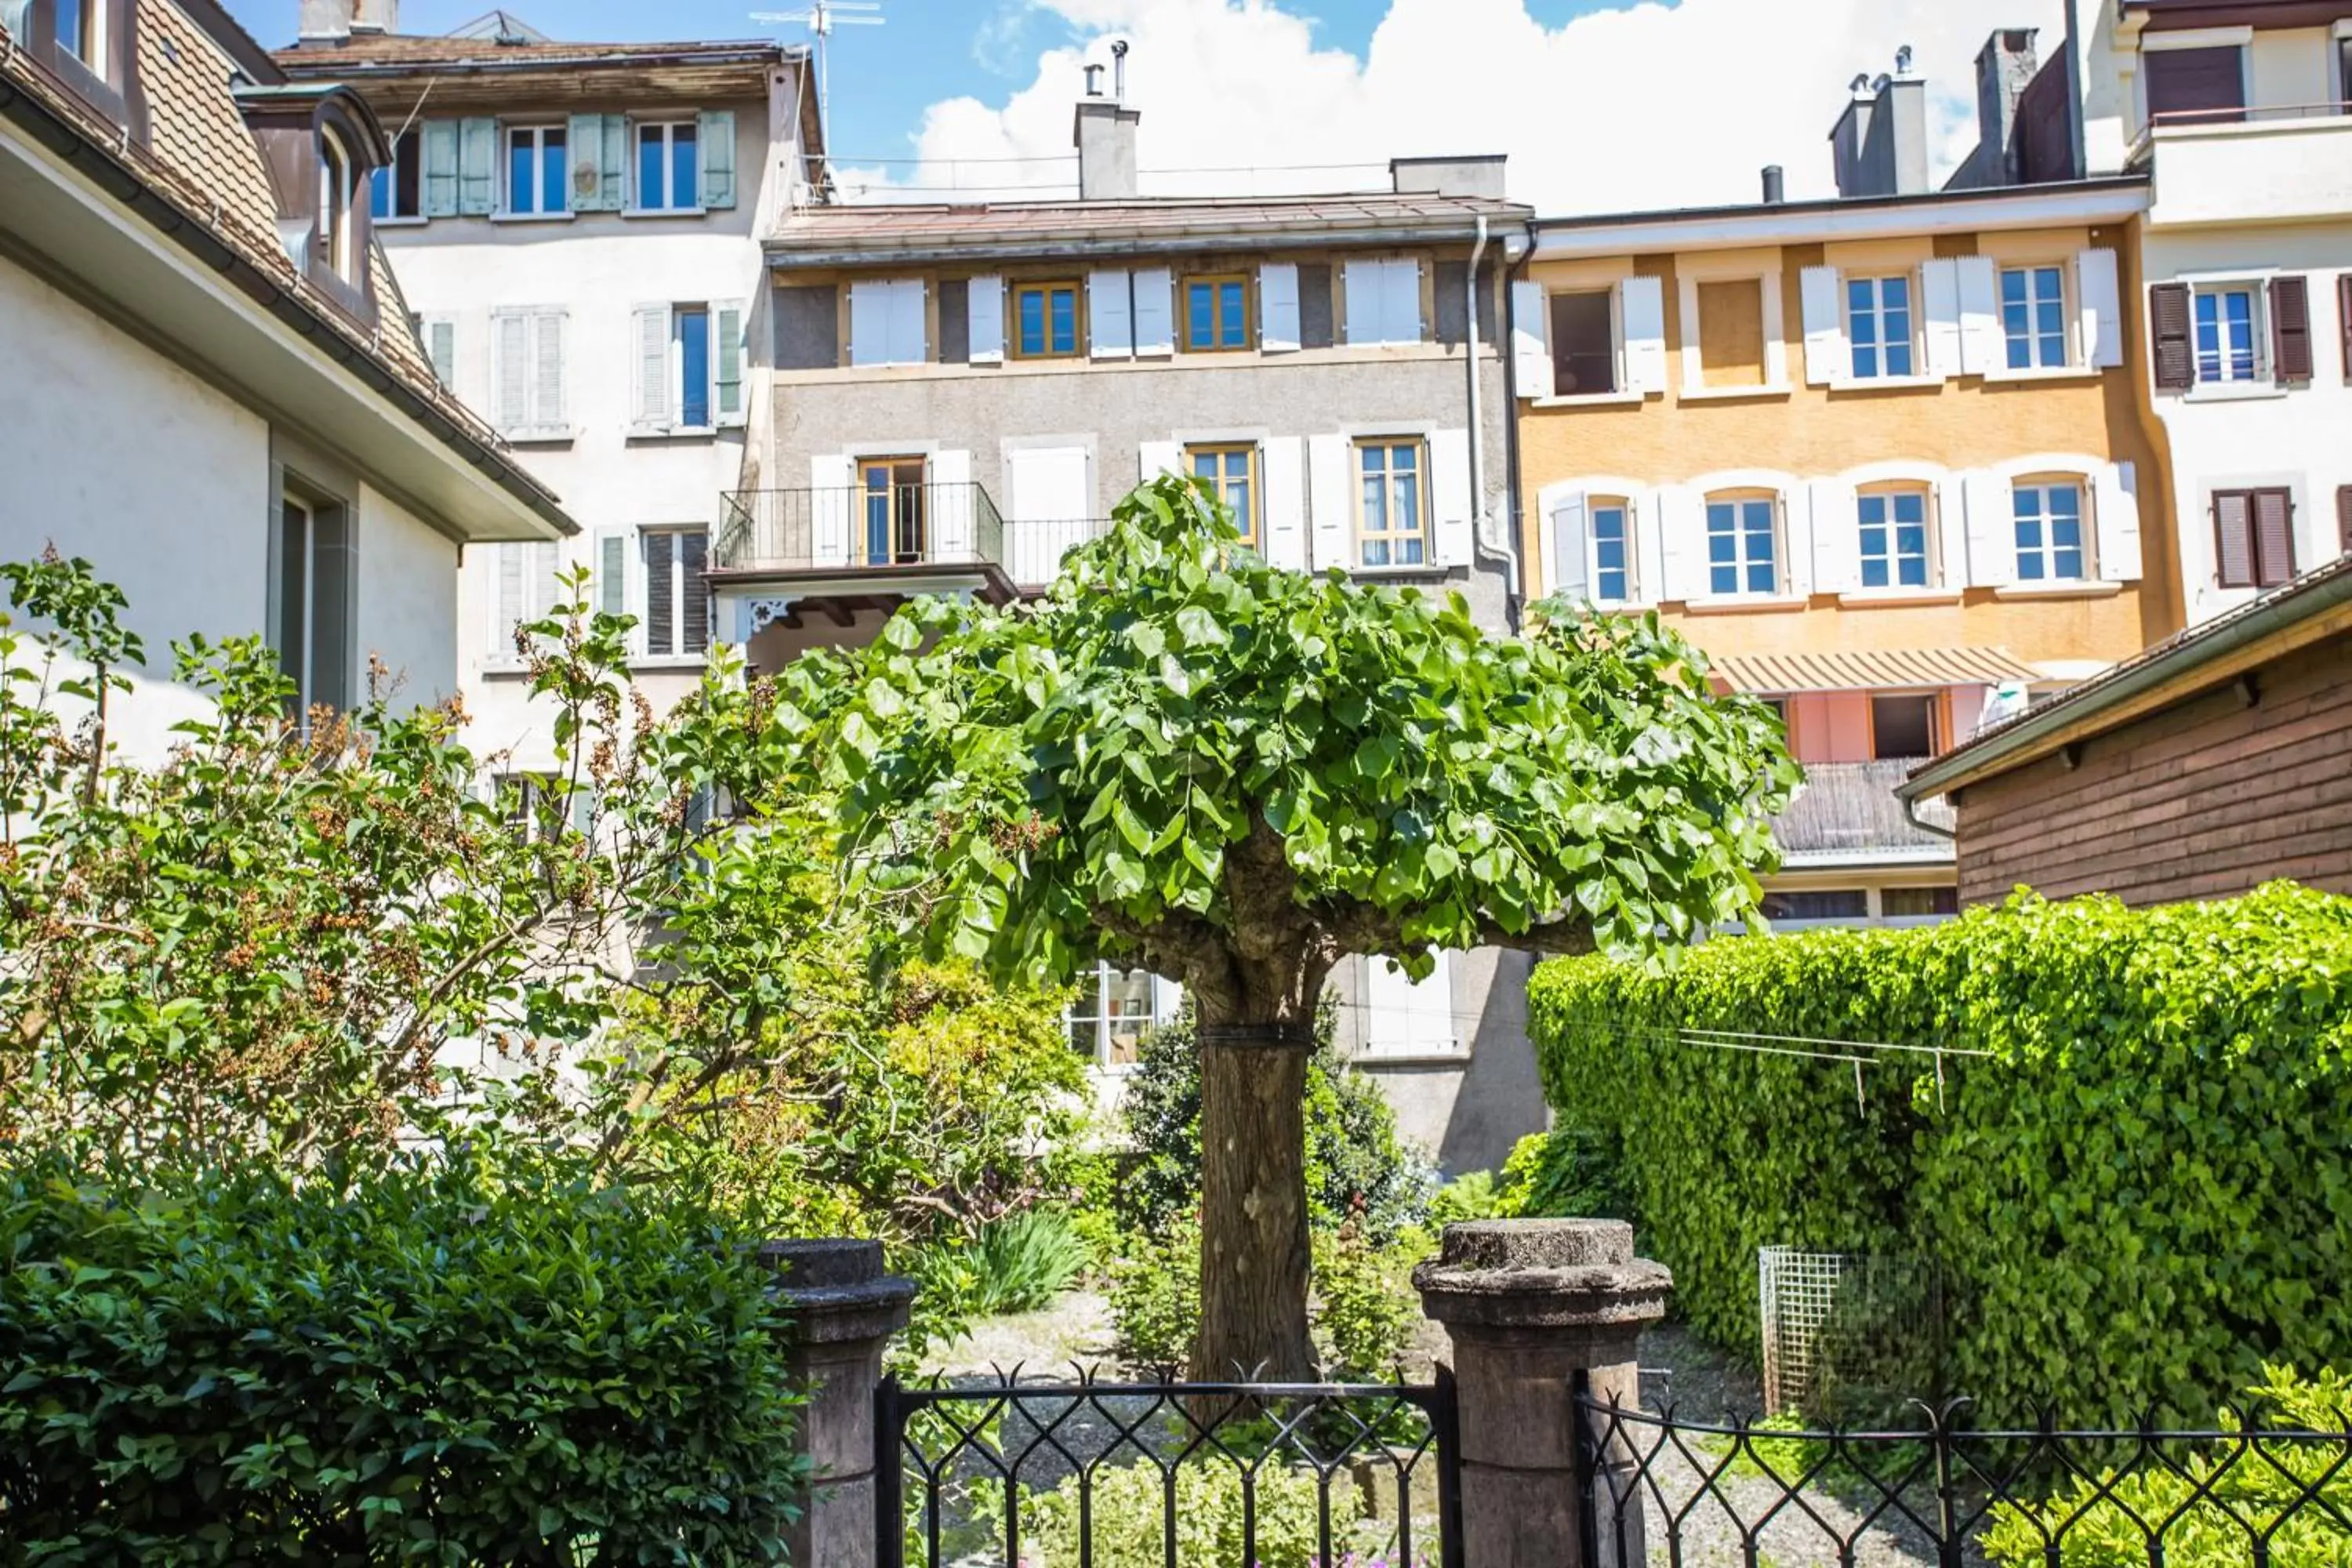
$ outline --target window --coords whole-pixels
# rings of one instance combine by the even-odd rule
[[[695,210],[700,206],[696,122],[690,121],[639,123],[636,127],[636,206],[645,210]]]
[[[92,71],[103,77],[107,73],[106,0],[57,0],[55,17],[56,42],[58,47],[82,62]]]
[[[586,785],[565,795],[554,777],[520,773],[501,773],[493,776],[494,799],[502,806],[507,828],[520,839],[549,841],[560,839],[567,833],[585,835],[593,820],[593,791]]]
[[[1876,760],[1920,760],[1935,756],[1937,697],[1926,693],[1873,696],[1870,705],[1873,758]]]
[[[371,205],[373,216],[379,220],[414,219],[422,216],[422,130],[413,127],[390,138],[391,162],[373,173]]]
[[[2200,384],[2252,383],[2258,375],[2255,289],[2251,284],[2197,290],[2193,300],[2197,382]]]
[[[1768,920],[1781,921],[1856,921],[1868,919],[1868,896],[1865,889],[1812,890],[1767,890],[1761,901],[1761,911]]]
[[[1927,493],[1923,489],[1911,489],[1863,493],[1859,498],[1860,579],[1863,588],[1927,587],[1931,581],[1927,523]]]
[[[708,428],[712,423],[712,399],[710,311],[702,306],[678,306],[672,312],[671,357],[678,380],[677,395],[678,424],[690,428]]]
[[[2054,368],[2067,364],[2063,269],[2057,266],[2004,268],[2000,276],[2000,300],[2008,366],[2011,369]]]
[[[521,307],[493,310],[492,417],[500,430],[511,437],[556,440],[570,435],[565,414],[565,313],[558,308]]]
[[[1847,281],[1848,331],[1852,348],[1852,374],[1858,379],[1911,375],[1915,370],[1912,324],[1911,281],[1907,275]]]
[[[1256,447],[1250,445],[1194,446],[1186,449],[1186,466],[1191,475],[1202,482],[1214,498],[1232,510],[1234,522],[1244,541],[1254,542],[1258,539],[1257,518],[1258,495]]]
[[[709,630],[709,592],[706,576],[708,535],[702,528],[643,530],[639,542],[646,594],[643,626],[646,654],[655,657],[699,654],[707,650]]]
[[[329,131],[321,132],[318,226],[319,254],[336,275],[349,280],[356,276],[356,244],[352,223],[355,175],[351,157],[336,132]]]
[[[1398,964],[1384,956],[1365,957],[1363,1052],[1370,1056],[1422,1056],[1449,1054],[1460,1048],[1453,1005],[1449,955],[1442,952],[1433,954],[1434,965],[1429,975],[1416,983]]]
[[[1423,340],[1420,264],[1412,259],[1349,260],[1344,267],[1345,341],[1350,345],[1417,343]]]
[[[2084,579],[2085,558],[2083,526],[2083,488],[2076,482],[2018,484],[2012,493],[2018,580],[2071,582]]]
[[[1554,395],[1562,396],[1600,395],[1616,392],[1616,337],[1612,289],[1554,293],[1549,300],[1554,372]]]
[[[863,563],[871,566],[916,563],[926,559],[927,535],[928,465],[923,458],[867,458],[857,465],[864,513]]]
[[[1212,352],[1244,350],[1252,346],[1248,279],[1241,275],[1189,278],[1183,284],[1183,346],[1187,352]]]
[[[1695,289],[1698,319],[1698,369],[1702,386],[1765,386],[1769,379],[1767,362],[1764,288],[1761,279],[1698,282]]]
[[[1623,604],[1632,600],[1633,573],[1632,539],[1629,507],[1623,500],[1596,500],[1589,509],[1588,517],[1591,559],[1590,579],[1595,604]]]
[[[357,585],[348,509],[289,487],[280,497],[273,591],[276,639],[281,671],[295,683],[289,700],[289,717],[306,731],[314,709],[348,710],[355,705],[352,595]]]
[[[2151,123],[2206,123],[2242,120],[2245,102],[2244,54],[2240,46],[2226,46],[2147,50],[2143,53],[2147,104]]]
[[[568,211],[566,132],[562,125],[509,127],[507,132],[508,157],[507,211],[514,215],[559,214]]]
[[[1738,496],[1709,500],[1706,508],[1708,538],[1709,593],[1716,595],[1769,595],[1779,591],[1776,541],[1777,501],[1770,496]]]
[[[1885,888],[1881,892],[1882,913],[1887,919],[1916,919],[1955,916],[1959,912],[1957,887]]]
[[[857,280],[850,286],[850,362],[856,366],[921,363],[928,356],[926,283],[920,278],[887,280]]]
[[[1013,348],[1016,358],[1057,358],[1076,356],[1079,350],[1079,288],[1076,282],[1017,283],[1013,289],[1015,326]]]
[[[2291,490],[2282,488],[2214,491],[2212,508],[2216,534],[2216,577],[2220,587],[2271,587],[2285,583],[2294,574],[2293,542],[2294,504]]]
[[[551,541],[505,542],[497,546],[494,560],[496,577],[490,655],[495,659],[520,658],[525,651],[517,628],[551,616],[559,596],[561,562],[557,545]]]
[[[1358,520],[1360,564],[1371,568],[1420,566],[1427,560],[1423,528],[1423,448],[1419,440],[1402,441],[1362,441],[1356,444],[1360,504]]]
[[[444,389],[455,389],[456,319],[446,314],[425,315],[412,313],[411,322],[425,348],[436,380]]]
[[[1148,971],[1122,971],[1104,963],[1080,988],[1065,1017],[1072,1048],[1100,1068],[1131,1068],[1139,1059],[1140,1041],[1145,1032],[1164,1020],[1155,1007],[1155,992],[1160,988]]]

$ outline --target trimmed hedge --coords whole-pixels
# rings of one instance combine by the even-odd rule
[[[2053,904],[2028,893],[1937,927],[1717,941],[1695,951],[1669,975],[1591,959],[1546,963],[1531,982],[1531,1021],[1549,1096],[1562,1123],[1619,1136],[1645,1247],[1675,1271],[1681,1309],[1703,1333],[1753,1354],[1758,1350],[1757,1248],[1766,1244],[1909,1254],[1937,1264],[1948,1282],[1948,1380],[1990,1418],[2027,1417],[2046,1404],[2073,1420],[2126,1419],[2149,1407],[2188,1420],[2260,1376],[2264,1361],[2316,1368],[2352,1356],[2352,900],[2276,883],[2236,900],[2133,911],[2105,897]],[[1864,1069],[1864,1103],[1847,1064],[1702,1047],[1678,1040],[1680,1027],[1958,1047],[1990,1057],[1945,1059],[1941,1097],[1930,1058],[1890,1054]]]
[[[110,1184],[53,1162],[29,1162],[0,1180],[0,1563],[773,1563],[796,1506],[795,1409],[764,1269],[692,1199],[589,1189],[546,1170],[495,1172],[464,1158],[446,1166],[412,1163],[359,1180],[289,1182],[267,1172],[208,1175],[169,1186]]]

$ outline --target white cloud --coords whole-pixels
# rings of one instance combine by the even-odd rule
[[[1752,201],[1762,164],[1783,164],[1791,197],[1832,193],[1827,135],[1854,76],[1890,69],[1898,46],[1911,45],[1930,89],[1930,138],[1946,170],[1975,142],[1974,57],[1995,26],[2039,26],[2045,58],[2060,47],[2061,0],[1656,0],[1592,13],[1548,28],[1530,17],[1525,0],[1393,0],[1362,56],[1317,45],[1313,22],[1276,0],[1026,0],[1067,26],[1085,44],[1043,53],[1029,84],[996,104],[964,96],[931,105],[914,141],[920,166],[896,170],[906,197],[1005,198],[1008,183],[1043,186],[1036,195],[1073,194],[1072,114],[1087,61],[1107,63],[1112,37],[1129,39],[1128,100],[1141,111],[1139,155],[1147,195],[1325,190],[1382,184],[1390,156],[1507,152],[1510,194],[1549,215]],[[885,197],[888,183],[875,171],[842,170],[845,187]]]

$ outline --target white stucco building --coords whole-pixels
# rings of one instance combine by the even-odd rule
[[[436,385],[356,194],[390,149],[366,106],[345,91],[290,85],[261,48],[215,7],[153,0],[18,0],[0,6],[0,560],[28,560],[51,544],[123,588],[148,659],[110,733],[128,756],[155,756],[195,700],[173,681],[173,640],[268,633],[306,702],[346,707],[363,695],[372,657],[397,674],[403,701],[433,701],[457,691],[457,574],[462,546],[510,540],[548,550],[574,525],[497,437]]]
[[[453,644],[478,750],[520,772],[552,766],[548,717],[529,705],[512,628],[555,604],[558,570],[587,567],[595,605],[636,616],[634,676],[658,708],[698,683],[713,631],[704,574],[721,495],[747,483],[744,434],[764,395],[767,328],[760,234],[810,194],[819,134],[804,51],[763,42],[602,45],[553,42],[501,12],[446,38],[401,35],[390,5],[307,0],[299,45],[276,58],[295,80],[340,83],[363,96],[393,134],[394,161],[374,189],[375,221],[438,375],[515,445],[529,468],[564,497],[583,529],[574,540],[468,552]]]

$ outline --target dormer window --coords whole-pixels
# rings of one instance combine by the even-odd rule
[[[58,48],[78,59],[101,78],[107,72],[107,0],[58,0],[56,14],[56,42]]]
[[[351,155],[335,131],[321,132],[318,230],[319,253],[336,275],[349,281],[356,277],[356,244],[352,217],[355,178]]]
[[[410,220],[423,216],[422,192],[423,167],[422,132],[413,126],[390,140],[391,162],[374,172],[372,177],[372,211],[377,220]]]
[[[637,141],[637,207],[650,211],[692,211],[700,205],[696,121],[688,120],[676,121],[639,121],[635,127]]]

